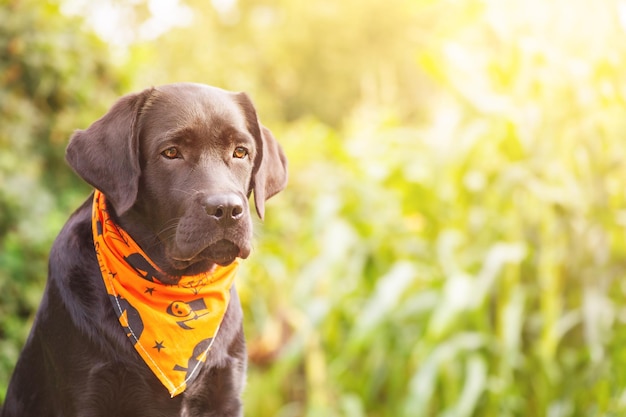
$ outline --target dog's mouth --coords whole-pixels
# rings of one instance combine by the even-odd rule
[[[246,258],[249,254],[233,242],[226,239],[221,239],[198,252],[188,257],[172,256],[173,264],[175,268],[180,270],[189,268],[191,265],[199,263],[209,263],[224,266],[230,265],[237,257]]]
[[[200,256],[217,264],[222,266],[226,266],[232,263],[236,257],[240,256],[241,252],[240,248],[232,242],[226,239],[222,239],[203,250],[200,254]]]

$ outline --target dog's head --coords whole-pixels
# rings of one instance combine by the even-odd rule
[[[252,225],[248,207],[248,198],[253,192],[257,214],[263,219],[265,201],[285,187],[287,179],[286,159],[282,150],[270,132],[258,122],[255,108],[247,95],[198,84],[180,83],[149,89],[122,97],[104,116],[85,130],[75,132],[67,149],[66,158],[71,167],[87,182],[104,193],[114,210],[114,214],[120,223],[158,265],[170,274],[194,273],[210,269],[213,264],[229,265],[236,257],[247,258],[251,249]]]

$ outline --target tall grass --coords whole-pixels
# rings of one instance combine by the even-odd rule
[[[482,22],[464,27],[464,39],[456,35],[417,57],[441,89],[426,122],[406,125],[394,117],[394,109],[363,107],[343,129],[335,130],[308,119],[278,132],[292,161],[290,189],[271,203],[267,223],[261,227],[258,251],[263,254],[250,261],[241,283],[253,352],[265,352],[253,360],[246,401],[250,416],[454,416],[617,416],[626,413],[625,293],[626,247],[625,90],[620,68],[626,63],[623,45],[619,55],[603,56],[588,41],[577,51],[572,43],[585,35],[578,33],[573,41],[544,21],[524,43],[507,36],[523,27],[490,27]],[[491,54],[472,46],[500,29]],[[505,13],[493,4],[490,13]],[[602,7],[591,19],[604,16]]]
[[[514,127],[498,121],[473,130],[459,125],[458,134],[467,133],[466,143],[443,150],[423,139],[426,133],[388,126],[374,132],[354,131],[354,141],[337,142],[333,132],[307,122],[286,133],[289,153],[303,156],[322,151],[325,162],[295,161],[290,189],[273,203],[259,239],[258,256],[251,261],[240,286],[253,335],[270,351],[280,349],[271,368],[252,368],[248,404],[251,415],[440,416],[564,416],[617,415],[626,410],[620,341],[624,338],[624,254],[623,193],[626,181],[619,138],[578,138],[549,144],[549,152],[541,152],[542,144],[522,145]],[[307,133],[307,142],[291,139]],[[283,406],[282,396],[294,402]]]

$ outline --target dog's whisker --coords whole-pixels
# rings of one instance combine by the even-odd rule
[[[172,188],[173,193],[174,192],[178,192],[192,196],[199,192],[200,191],[194,190],[196,189],[187,190],[179,188]]]

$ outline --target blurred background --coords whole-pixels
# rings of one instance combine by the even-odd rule
[[[626,414],[626,0],[183,0],[0,0],[0,403],[46,282],[48,248],[69,215],[91,192],[64,163],[64,150],[71,132],[101,117],[120,95],[167,82],[196,81],[251,94],[261,120],[281,142],[290,160],[290,185],[268,203],[265,223],[257,222],[254,254],[242,266],[237,283],[244,306],[251,365],[245,399],[246,416],[311,417],[617,416]]]

